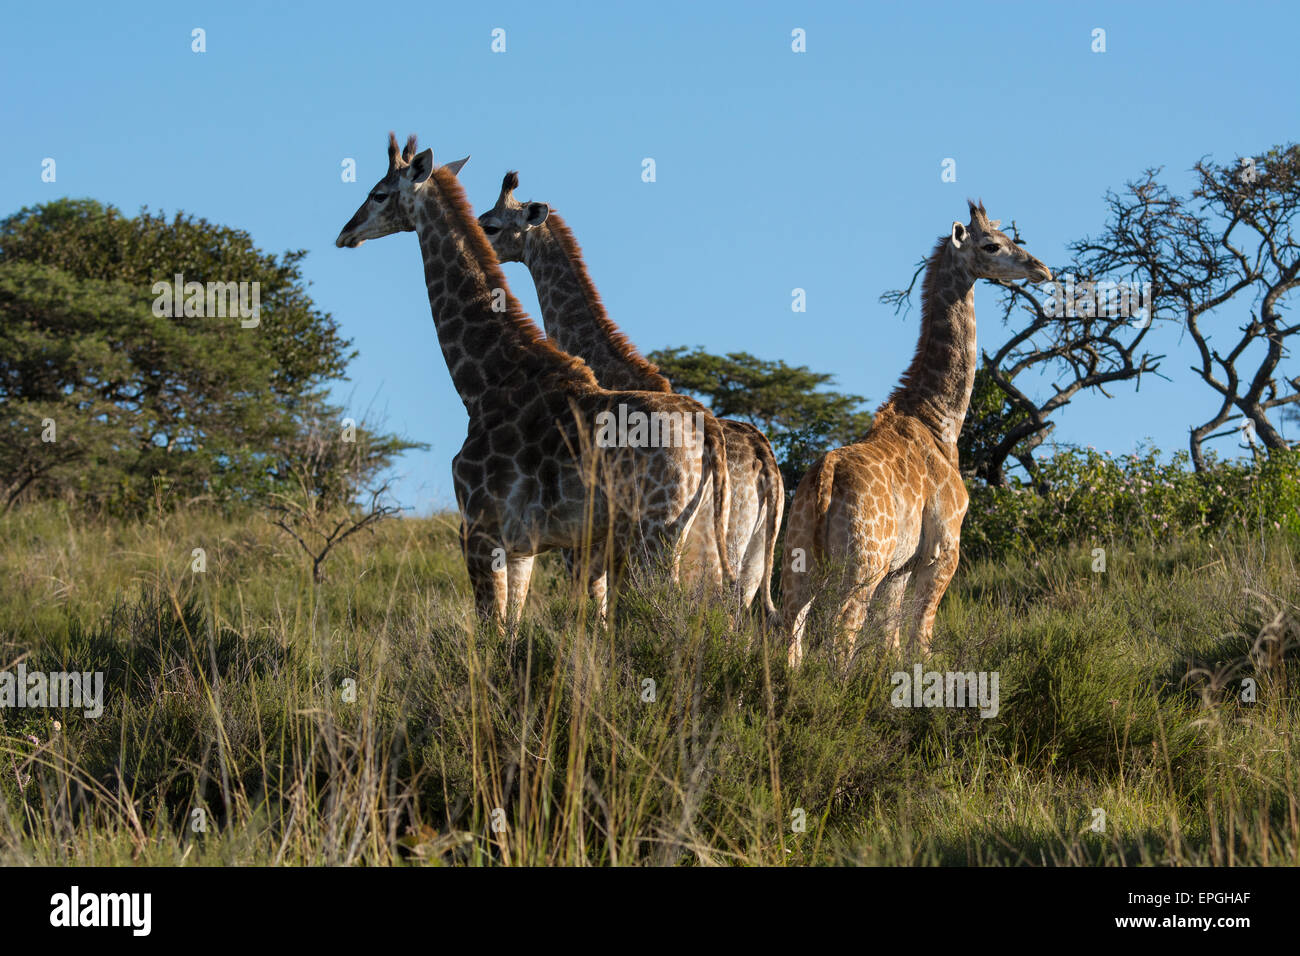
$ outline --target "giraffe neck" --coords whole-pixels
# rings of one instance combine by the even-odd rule
[[[938,245],[928,261],[923,288],[921,329],[916,355],[890,400],[899,411],[919,418],[943,444],[955,445],[968,409],[976,368],[976,330],[973,291],[974,279],[957,261],[946,237]]]
[[[490,402],[511,402],[510,393],[518,388],[534,386],[556,378],[595,386],[595,380],[582,363],[547,342],[510,292],[498,262],[469,207],[463,190],[453,174],[438,168],[416,194],[412,213],[424,263],[427,291],[440,345],[457,392],[470,412]]]
[[[564,351],[585,360],[602,386],[607,389],[670,392],[671,386],[654,365],[644,359],[608,316],[589,276],[578,244],[563,220],[553,211],[543,224],[527,233],[523,259],[534,280],[547,336]]]

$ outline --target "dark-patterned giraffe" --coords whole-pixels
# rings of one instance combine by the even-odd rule
[[[478,218],[501,262],[524,262],[534,280],[547,336],[563,350],[586,361],[603,387],[671,393],[671,385],[655,366],[644,359],[608,315],[590,277],[576,239],[563,219],[545,203],[518,201],[513,194],[518,185],[517,172],[506,174],[495,206]],[[737,594],[746,609],[760,592],[766,613],[776,616],[770,593],[770,582],[785,495],[782,477],[768,440],[751,423],[719,418],[726,441],[731,488],[727,549],[732,565],[737,569]],[[712,521],[696,521],[689,534],[682,566],[683,580],[691,584],[702,577],[718,580],[720,576]]]
[[[515,622],[526,597],[535,555],[555,548],[590,549],[589,582],[601,600],[607,569],[617,575],[629,558],[667,559],[675,577],[682,544],[711,486],[724,541],[729,503],[725,442],[720,428],[698,403],[674,394],[610,391],[600,387],[586,364],[549,344],[509,292],[498,262],[455,177],[464,160],[435,168],[431,149],[418,153],[413,135],[402,152],[390,133],[387,172],[339,234],[336,246],[354,248],[370,239],[413,230],[419,238],[430,305],[444,358],[469,417],[467,438],[453,461],[453,480],[462,519],[462,546],[479,613],[502,622]],[[658,436],[642,428],[609,429],[612,422],[659,424]],[[730,580],[725,553],[719,557]],[[675,441],[656,441],[669,433]]]
[[[967,411],[976,369],[976,331],[973,290],[977,278],[1049,280],[1050,270],[997,229],[999,222],[987,219],[983,205],[970,204],[970,225],[955,222],[928,259],[923,288],[922,322],[917,352],[899,385],[878,412],[864,441],[829,452],[811,467],[799,484],[790,511],[782,564],[783,617],[790,637],[789,662],[794,667],[802,660],[804,628],[814,600],[814,570],[825,570],[836,611],[834,631],[840,659],[847,663],[869,609],[878,614],[887,639],[898,647],[905,588],[915,579],[910,637],[928,655],[936,610],[958,564],[960,529],[969,502],[958,466],[957,441]]]

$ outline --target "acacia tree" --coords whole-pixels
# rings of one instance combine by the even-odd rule
[[[677,347],[652,352],[646,357],[658,366],[676,390],[702,400],[717,416],[748,421],[767,435],[782,472],[787,494],[792,495],[804,473],[827,450],[861,440],[870,429],[872,415],[861,407],[866,399],[826,388],[833,383],[832,375],[814,372],[804,366],[791,366],[780,360],[765,360],[741,351],[717,356],[698,348]]]
[[[1092,268],[1102,271],[1137,271],[1150,279],[1157,313],[1177,319],[1198,350],[1198,362],[1192,368],[1202,382],[1216,393],[1220,404],[1212,417],[1190,429],[1190,456],[1197,471],[1206,469],[1205,442],[1227,433],[1215,431],[1238,415],[1269,452],[1290,447],[1270,416],[1293,409],[1300,403],[1300,375],[1284,375],[1282,365],[1290,357],[1289,342],[1300,330],[1300,323],[1286,319],[1284,299],[1300,285],[1300,251],[1294,230],[1300,199],[1300,147],[1292,143],[1222,166],[1202,158],[1193,168],[1197,183],[1186,200],[1158,181],[1160,169],[1148,169],[1121,194],[1108,193],[1109,220],[1103,234],[1074,246]],[[1236,330],[1230,330],[1231,316],[1238,316]]]
[[[310,560],[313,583],[320,583],[324,578],[323,565],[333,550],[353,534],[369,529],[402,510],[388,500],[392,481],[377,476],[394,453],[391,436],[382,436],[375,427],[366,427],[347,420],[341,429],[336,422],[314,419],[304,422],[293,438],[276,490],[271,492],[266,507],[269,521],[292,537]]]
[[[70,496],[91,505],[132,511],[146,504],[160,481],[178,502],[201,497],[227,501],[260,500],[285,482],[296,435],[312,420],[339,420],[343,413],[324,398],[328,382],[342,378],[353,352],[330,315],[315,308],[300,274],[301,250],[275,256],[260,251],[245,232],[179,214],[169,218],[146,211],[132,218],[95,201],[65,199],[23,210],[0,222],[0,491],[0,507],[8,508],[23,497]],[[159,314],[155,284],[170,284],[179,273],[187,283],[245,283],[259,290],[260,320],[248,327],[237,317]],[[391,436],[374,436],[378,470],[410,444]]]
[[[1007,460],[1014,457],[1032,478],[1037,473],[1033,454],[1056,427],[1051,417],[1081,393],[1092,389],[1107,395],[1107,386],[1132,379],[1137,385],[1144,373],[1155,372],[1162,357],[1141,350],[1152,324],[1150,314],[1141,312],[1141,285],[1101,280],[1090,267],[1078,263],[1053,268],[1054,281],[1039,286],[988,279],[1000,288],[1001,325],[1007,334],[996,348],[982,350],[982,363],[977,371],[969,411],[957,443],[963,473],[996,486],[1004,484]],[[880,301],[893,305],[896,312],[910,309],[912,293],[926,266],[923,259],[906,288],[884,292]],[[1053,394],[1035,399],[1027,382],[1032,373],[1047,377]],[[1009,235],[1019,245],[1025,244],[1013,221]]]

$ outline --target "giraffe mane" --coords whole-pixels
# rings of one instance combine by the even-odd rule
[[[462,238],[474,254],[482,268],[489,287],[506,290],[507,306],[506,319],[518,334],[525,346],[553,362],[565,366],[596,386],[595,376],[585,362],[562,351],[549,341],[511,293],[497,257],[471,208],[464,189],[456,175],[443,167],[436,167],[431,176],[436,182],[440,198],[451,220],[457,227]]]
[[[922,327],[913,359],[902,375],[898,384],[891,393],[881,412],[887,407],[893,407],[900,398],[916,383],[923,377],[925,363],[929,350],[929,339],[932,333],[931,324],[928,319],[931,305],[938,293],[939,265],[948,248],[949,236],[941,236],[927,261],[923,282],[921,301]],[[972,213],[976,209],[972,203]]]
[[[627,336],[608,315],[598,292],[588,273],[580,246],[564,220],[552,208],[546,223],[572,265],[578,282],[596,323],[621,358],[644,375],[658,377],[670,391],[671,386],[658,367],[645,358]]]

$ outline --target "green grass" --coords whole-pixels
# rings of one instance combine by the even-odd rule
[[[1300,542],[1283,532],[1108,546],[1106,573],[1092,573],[1089,547],[1040,548],[1035,558],[965,561],[940,610],[931,669],[999,672],[1000,714],[985,721],[973,710],[892,708],[890,674],[913,663],[882,654],[869,638],[849,679],[836,676],[816,639],[804,669],[788,675],[782,645],[753,621],[734,624],[724,607],[652,582],[625,595],[610,633],[589,626],[552,560],[541,561],[523,626],[513,639],[474,626],[452,518],[394,521],[348,542],[326,565],[326,582],[315,587],[295,545],[261,519],[178,512],[135,523],[87,520],[52,504],[17,510],[0,523],[0,669],[104,670],[108,702],[98,720],[70,711],[0,709],[0,864],[944,864],[1300,864],[1297,660]],[[1257,702],[1241,701],[1242,678],[1257,681]],[[206,572],[191,571],[192,548],[206,550]],[[1090,830],[1095,810],[1105,811],[1104,833]]]

